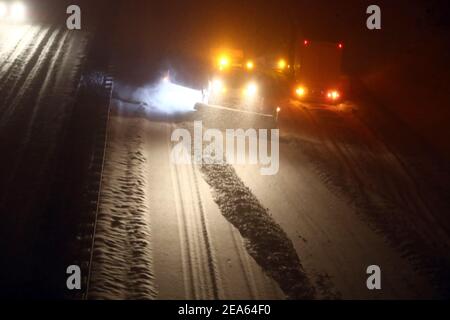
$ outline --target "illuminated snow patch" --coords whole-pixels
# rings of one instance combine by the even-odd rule
[[[202,100],[202,96],[201,91],[178,85],[166,80],[167,81],[162,80],[156,85],[135,88],[128,86],[122,86],[118,85],[116,89],[119,99],[137,104],[139,104],[149,111],[156,111],[166,113],[177,113],[194,111],[194,105]]]

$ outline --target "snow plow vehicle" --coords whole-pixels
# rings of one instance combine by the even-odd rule
[[[253,59],[244,59],[242,52],[235,50],[231,53],[219,55],[208,78],[208,83],[206,87],[203,91],[203,102],[210,107],[218,107],[227,108],[231,110],[273,117],[276,122],[278,115],[281,109],[272,102],[269,94],[271,82],[270,76],[264,73],[263,70],[259,70]]]
[[[293,72],[295,82],[294,93],[296,98],[303,101],[324,102],[332,104],[336,104],[342,101],[343,95],[343,87],[341,79],[341,67],[343,44],[339,43],[314,41],[304,40],[296,46],[294,57],[294,68]]]

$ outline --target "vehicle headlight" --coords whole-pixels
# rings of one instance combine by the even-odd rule
[[[298,87],[297,87],[295,91],[297,96],[301,97],[305,95],[306,93],[306,89],[304,87],[300,86]]]
[[[330,90],[329,92],[328,90],[327,97],[332,100],[337,100],[340,96],[339,92],[335,90]]]
[[[230,59],[228,58],[229,57],[224,55],[220,57],[218,61],[218,66],[220,70],[223,70],[228,68],[230,64]]]
[[[20,3],[14,3],[11,5],[10,12],[10,17],[12,21],[15,21],[20,22],[25,20],[26,16],[26,8],[24,4]]]
[[[258,90],[258,85],[257,87],[256,83],[248,83],[244,90],[244,94],[248,97],[253,97],[257,94]]]
[[[225,91],[226,90],[224,84],[222,80],[218,79],[214,79],[212,82],[212,84],[211,88],[214,93],[220,93]]]
[[[287,67],[287,63],[286,60],[282,59],[279,59],[277,63],[277,66],[279,70],[283,70]]]

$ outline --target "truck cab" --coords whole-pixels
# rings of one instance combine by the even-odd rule
[[[203,99],[205,103],[244,111],[273,115],[277,113],[277,108],[270,100],[267,93],[271,88],[270,78],[268,76],[253,59],[246,58],[236,50],[231,53],[217,55],[210,73],[207,86],[203,91]]]
[[[241,67],[233,67],[228,70],[214,73],[209,82],[208,97],[208,103],[213,104],[244,109],[250,111],[261,111],[264,104],[264,98],[262,94],[261,78],[256,74]]]

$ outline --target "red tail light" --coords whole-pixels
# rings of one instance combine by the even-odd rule
[[[327,98],[334,101],[339,99],[340,97],[340,93],[336,90],[331,90],[327,92]]]

